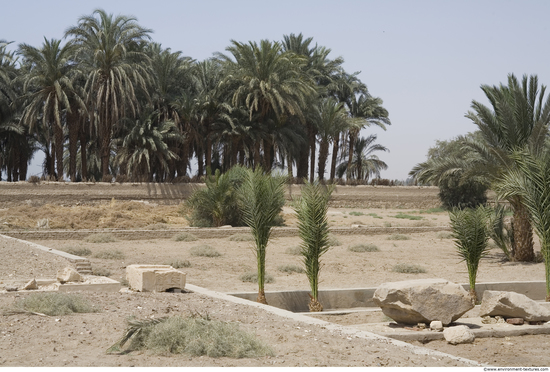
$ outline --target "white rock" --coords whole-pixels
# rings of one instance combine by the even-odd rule
[[[461,286],[443,279],[422,279],[408,281],[384,283],[375,291],[373,298],[374,303],[381,308],[384,314],[399,323],[410,324],[416,324],[420,322],[429,323],[435,320],[441,321],[443,325],[447,325],[459,318],[465,313],[474,307],[467,291]]]
[[[458,325],[460,326],[455,326],[447,328],[443,332],[444,337],[448,343],[455,345],[465,343],[471,343],[475,340],[475,336],[473,332],[465,325]]]
[[[430,329],[434,331],[440,332],[443,331],[444,328],[442,322],[440,321],[432,321],[430,324]]]
[[[480,306],[480,316],[500,316],[506,318],[522,318],[528,321],[550,321],[550,310],[524,295],[515,292],[497,291],[492,291],[486,290],[483,295],[482,302]]]
[[[77,272],[74,268],[70,267],[67,267],[57,273],[57,279],[60,283],[75,282],[79,282],[83,281],[83,279],[82,275]]]
[[[186,281],[186,274],[168,265],[129,265],[126,269],[126,277],[131,288],[138,291],[146,292],[151,291],[162,292],[172,288],[184,289]]]
[[[38,289],[38,287],[37,283],[35,279],[33,279],[27,283],[22,289],[25,290],[34,290]]]

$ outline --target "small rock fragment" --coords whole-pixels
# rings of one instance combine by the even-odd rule
[[[444,337],[448,343],[453,345],[467,343],[471,343],[475,340],[475,336],[473,332],[465,325],[458,325],[460,326],[455,326],[447,328],[443,331]]]
[[[5,290],[9,292],[13,292],[18,291],[18,288],[16,287],[7,286],[6,285]]]
[[[524,323],[524,319],[522,318],[509,318],[505,320],[508,324],[517,325],[523,325]]]
[[[444,328],[442,322],[440,321],[432,321],[430,324],[430,329],[434,331],[441,332],[442,332]]]
[[[38,287],[37,283],[35,279],[33,279],[27,283],[22,289],[25,290],[34,290],[38,289]]]

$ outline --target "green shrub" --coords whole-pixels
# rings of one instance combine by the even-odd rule
[[[99,310],[90,305],[86,299],[79,295],[70,294],[55,292],[43,292],[41,293],[34,293],[23,299],[20,299],[16,301],[13,308],[7,311],[8,313],[13,312],[33,312],[53,316],[65,315],[73,313],[87,313],[98,312]]]
[[[351,211],[350,210],[349,215],[358,216],[363,216],[364,214],[364,213],[356,211]]]
[[[254,241],[254,237],[250,234],[235,234],[229,237],[230,242],[231,241],[236,241],[243,242]]]
[[[187,242],[196,241],[199,239],[196,236],[190,233],[178,233],[180,234],[176,234],[173,238],[173,240],[178,241],[183,241]]]
[[[174,316],[174,317],[155,319],[147,319],[143,321],[128,321],[128,327],[125,334],[120,341],[111,347],[108,351],[120,350],[127,341],[131,340],[129,350],[149,350],[159,353],[186,354],[192,356],[206,356],[214,358],[224,357],[235,358],[255,358],[274,355],[273,351],[267,346],[261,342],[252,334],[242,331],[237,324],[219,321],[201,317],[188,317]]]
[[[257,272],[248,272],[243,274],[238,278],[243,282],[258,283],[258,276]],[[271,283],[275,281],[274,277],[271,275],[266,273],[265,275],[264,282],[267,283]]]
[[[166,264],[169,265],[176,269],[181,268],[187,268],[192,266],[192,264],[187,260],[175,260],[168,263]]]
[[[285,265],[282,265],[278,267],[278,269],[279,271],[291,274],[294,273],[304,273],[305,271],[303,268],[297,265],[293,264],[289,264]]]
[[[193,256],[204,257],[211,257],[209,258],[221,256],[221,254],[212,247],[208,245],[199,245],[201,246],[196,246],[191,248],[189,253]]]
[[[388,235],[387,240],[408,240],[412,239],[408,236],[403,234],[393,234],[389,236]]]
[[[418,265],[403,263],[405,264],[399,264],[395,265],[392,269],[392,271],[400,273],[412,273],[410,274],[426,273],[426,270],[422,267]]]
[[[93,253],[92,252],[91,250],[85,247],[76,247],[68,246],[70,247],[65,247],[61,248],[62,251],[78,256],[89,256]]]
[[[378,252],[380,251],[378,247],[376,245],[372,244],[359,244],[357,245],[349,246],[348,249],[349,251],[361,253],[362,252]]]
[[[401,219],[417,220],[421,220],[424,218],[420,216],[416,216],[408,214],[406,214],[401,212],[394,216],[389,216],[391,217]]]
[[[301,247],[297,246],[294,246],[287,248],[285,252],[286,254],[295,255],[301,255]]]
[[[84,241],[91,243],[104,243],[115,242],[116,240],[114,236],[110,233],[98,233],[94,234],[91,234],[84,238]]]
[[[474,208],[480,205],[486,204],[487,200],[486,192],[488,187],[480,183],[473,180],[462,181],[459,176],[449,176],[449,177],[439,182],[439,197],[445,209],[450,210],[454,208],[464,209],[467,208]]]
[[[383,219],[383,217],[379,216],[375,213],[370,213],[366,215],[373,217],[374,218],[380,219]]]
[[[117,249],[113,250],[110,250],[106,251],[98,252],[93,255],[93,257],[103,259],[120,260],[125,258],[125,254],[121,251]]]
[[[101,267],[97,267],[93,269],[93,275],[98,276],[110,277],[111,273],[108,269]]]

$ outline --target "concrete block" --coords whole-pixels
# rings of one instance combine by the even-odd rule
[[[186,274],[168,265],[129,265],[126,269],[126,276],[129,284],[132,289],[143,292],[153,292],[151,291],[162,292],[172,288],[184,289],[186,281]]]

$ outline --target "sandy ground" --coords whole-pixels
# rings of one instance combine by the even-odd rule
[[[229,303],[193,293],[81,293],[102,311],[98,313],[50,317],[16,315],[0,317],[0,365],[5,366],[377,366],[465,366],[459,361],[439,356],[421,355],[384,343],[351,337],[322,327],[288,320],[253,307]],[[443,278],[459,283],[468,282],[466,266],[458,257],[446,231],[394,235],[335,235],[338,245],[333,246],[323,258],[324,266],[321,272],[321,289],[374,287],[384,282],[423,278]],[[164,239],[119,241],[97,244],[74,240],[40,241],[35,242],[56,249],[87,248],[93,253],[88,257],[95,271],[102,271],[118,281],[124,278],[126,266],[132,264],[167,264],[188,261],[191,266],[181,268],[187,275],[188,283],[222,292],[257,291],[256,284],[241,281],[241,275],[255,270],[255,260],[250,242],[204,238],[190,243]],[[159,355],[146,352],[106,355],[106,349],[121,337],[128,317],[147,318],[177,314],[186,315],[192,312],[208,313],[214,319],[236,322],[273,347],[276,356],[252,359],[239,359]],[[547,352],[549,336],[522,336],[509,339],[477,339],[474,344],[453,346],[440,341],[417,345],[497,366],[550,366],[550,356]],[[340,196],[349,205],[329,209],[330,226],[341,227],[356,225],[394,227],[421,226],[448,226],[448,214],[421,207],[432,203],[427,196],[417,208],[366,208],[354,202],[352,192],[348,197]],[[53,278],[59,268],[65,266],[66,262],[54,256],[10,240],[0,239],[0,286],[18,285],[32,278]],[[304,273],[287,273],[283,267],[290,265],[301,265],[300,257],[291,253],[299,243],[298,237],[283,237],[271,240],[268,247],[267,271],[275,280],[265,285],[267,290],[309,289]],[[544,280],[543,263],[525,264],[506,262],[498,249],[494,247],[481,264],[478,273],[478,282]],[[0,293],[0,307],[9,307],[15,301],[28,295],[24,292]],[[221,254],[217,257],[199,257],[192,254],[193,247],[208,245]],[[394,272],[397,263],[420,266],[426,272],[417,274]],[[377,252],[352,252],[348,248],[359,244],[371,244],[379,248]],[[93,256],[102,252],[117,252],[124,256],[119,259],[101,259]],[[285,223],[290,226],[295,225],[291,209],[285,207]],[[398,197],[399,191],[392,190],[392,197]],[[337,323],[346,324],[344,318]]]

